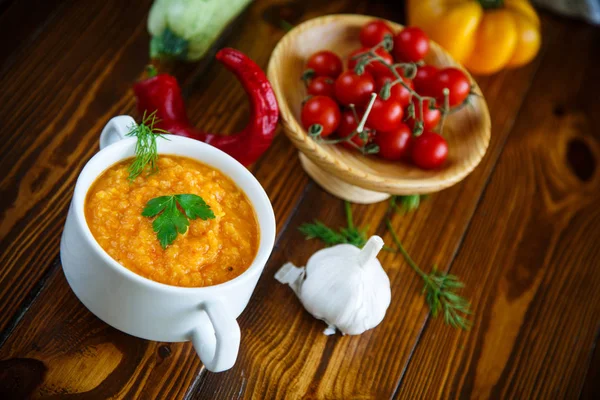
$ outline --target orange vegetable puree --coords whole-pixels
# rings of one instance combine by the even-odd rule
[[[88,192],[85,204],[85,211],[87,223],[95,239],[110,256],[129,270],[152,280],[174,286],[195,287],[209,286],[225,282],[242,274],[251,264],[257,252],[259,237],[259,230],[254,210],[244,193],[232,180],[216,169],[185,157],[160,155],[158,159],[158,172],[148,176],[143,174],[130,183],[128,179],[128,168],[132,159],[125,160],[110,167],[95,181]],[[141,215],[146,203],[153,198],[175,194],[195,194],[201,196],[214,212],[216,218],[204,221],[200,219],[190,220],[190,225],[186,234],[179,234],[173,243],[163,250],[152,227],[153,219]]]

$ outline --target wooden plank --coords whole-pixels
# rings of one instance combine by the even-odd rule
[[[131,110],[134,103],[128,87],[140,74],[147,60],[147,35],[145,31],[145,15],[150,4],[148,0],[134,4],[115,1],[78,2],[62,9],[46,27],[44,33],[20,49],[8,73],[0,75],[0,83],[4,89],[0,94],[2,128],[0,146],[0,167],[5,172],[0,179],[0,313],[0,333],[5,327],[25,297],[58,255],[58,245],[66,210],[77,174],[85,162],[96,152],[98,131],[112,115]]]
[[[306,313],[291,290],[273,280],[273,274],[287,260],[302,266],[311,254],[323,246],[315,241],[305,242],[297,229],[299,225],[317,218],[331,226],[342,226],[345,222],[342,203],[313,185],[283,235],[281,242],[269,263],[247,310],[239,320],[243,335],[240,356],[234,368],[224,373],[202,375],[193,394],[192,398],[364,398],[379,399],[392,397],[427,319],[427,309],[420,294],[422,283],[398,256],[385,253],[380,258],[392,282],[392,304],[382,324],[375,329],[358,336],[326,336],[321,333],[326,326]],[[461,242],[488,178],[494,167],[540,60],[525,68],[501,73],[493,77],[479,80],[491,111],[493,128],[492,141],[482,164],[461,184],[432,196],[415,214],[395,217],[393,223],[400,237],[413,256],[424,267],[436,264],[442,268],[450,263]],[[357,225],[370,225],[369,233],[380,233],[389,244],[391,238],[385,232],[383,220],[387,205],[353,206]],[[432,323],[441,326],[442,320]]]
[[[600,322],[600,249],[597,242],[600,237],[600,169],[600,136],[596,128],[600,122],[600,104],[597,100],[600,83],[597,68],[600,57],[600,29],[566,20],[545,18],[543,22],[548,51],[484,196],[473,219],[464,243],[452,267],[452,273],[462,277],[467,287],[465,294],[474,302],[474,327],[469,333],[457,332],[432,322],[428,324],[399,388],[399,398],[576,398],[581,392]]]

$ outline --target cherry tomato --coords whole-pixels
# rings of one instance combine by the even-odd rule
[[[431,96],[435,97],[441,107],[444,103],[443,89],[448,88],[449,90],[449,106],[452,107],[462,104],[467,98],[471,89],[471,82],[464,72],[457,68],[444,68],[437,73],[431,80],[429,89]]]
[[[337,131],[337,135],[341,138],[347,137],[355,131],[358,127],[358,123],[351,110],[345,110],[342,114],[341,120]],[[369,142],[372,137],[372,133],[368,132],[368,141],[363,140],[358,134],[352,137],[351,141],[358,146],[362,147]],[[356,150],[356,148],[347,142],[341,142],[340,144],[344,147],[349,149]],[[360,119],[362,117],[360,114],[356,116]],[[368,129],[366,125],[364,129]]]
[[[325,76],[318,76],[310,81],[308,85],[307,90],[308,94],[315,96],[318,95],[322,95],[330,97],[335,97],[335,82],[332,78]]]
[[[437,74],[438,70],[435,66],[429,65],[423,65],[425,66],[418,67],[416,75],[413,79],[413,83],[416,91],[420,94],[424,95],[428,95],[431,91],[430,87],[434,78]]]
[[[403,115],[403,109],[399,102],[394,99],[383,100],[378,97],[373,104],[372,108],[367,118],[370,127],[371,127],[377,131],[391,131],[397,128],[401,124]]]
[[[390,73],[389,69],[380,61],[374,61],[365,66],[365,71],[370,73],[374,76],[376,76]],[[348,69],[353,71],[359,59],[354,59],[355,56],[362,54],[369,51],[369,48],[362,48],[354,51],[349,55],[348,60]],[[393,58],[389,52],[382,48],[375,49],[376,54],[382,58],[389,64],[393,64]]]
[[[441,111],[438,109],[430,109],[430,100],[426,99],[423,102],[423,126],[424,130],[432,130],[437,126],[440,121],[441,117]],[[419,103],[417,99],[413,99],[411,104],[414,104],[415,110],[415,119],[411,118],[407,121],[407,123],[411,129],[414,129],[416,120],[420,119],[420,110]]]
[[[361,75],[357,75],[352,71],[346,71],[337,78],[335,85],[335,92],[337,100],[342,104],[347,106],[353,104],[358,107],[364,106],[369,101],[371,93],[375,90],[375,83],[373,77],[367,72]]]
[[[383,41],[386,34],[393,36],[393,31],[384,21],[380,20],[375,20],[366,24],[361,28],[360,35],[360,41],[363,47],[373,47]]]
[[[399,82],[391,87],[390,94],[390,98],[394,99],[400,103],[402,107],[406,107],[410,102],[412,95],[410,91]],[[386,82],[394,82],[397,78],[386,75],[385,76],[381,75],[376,78],[376,85],[377,93],[381,93],[380,92]],[[411,80],[404,78],[404,82],[412,89],[413,88],[413,84]]]
[[[417,27],[406,27],[394,37],[394,45],[393,49],[394,55],[397,61],[410,62],[416,62],[421,60],[425,57],[429,50],[429,39],[423,30]]]
[[[412,160],[414,164],[423,169],[433,169],[438,167],[444,163],[447,158],[448,152],[448,145],[445,139],[437,133],[427,131],[412,140],[412,148],[411,150]]]
[[[340,75],[343,69],[343,64],[341,58],[331,51],[324,50],[315,53],[310,57],[307,63],[307,68],[314,70],[315,76],[326,76],[336,78]]]
[[[344,110],[341,115],[340,123],[337,130],[337,135],[342,138],[349,135],[357,128],[358,124],[355,117],[354,118],[354,113],[350,110]],[[357,117],[360,118],[360,116]]]
[[[309,129],[312,124],[320,124],[323,128],[321,135],[322,137],[326,137],[335,131],[339,125],[341,117],[341,113],[338,105],[334,100],[329,97],[323,96],[314,96],[307,101],[302,108],[301,119],[303,125],[305,129]]]
[[[379,147],[379,151],[377,155],[384,159],[393,160],[400,160],[409,154],[412,135],[411,129],[405,124],[401,123],[397,128],[391,131],[378,131],[374,137],[374,141]]]
[[[361,138],[358,133],[353,137],[352,137],[351,141],[355,144],[360,147],[362,147],[371,142],[373,137],[373,133],[371,131],[367,131],[367,139],[366,141]],[[342,142],[341,145],[346,148],[352,150],[358,150],[358,149],[347,142]]]

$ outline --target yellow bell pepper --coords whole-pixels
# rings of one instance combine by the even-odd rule
[[[407,0],[408,25],[421,27],[431,38],[445,49],[459,62],[476,74],[492,74],[506,67],[518,67],[531,61],[538,52],[541,44],[540,21],[533,7],[525,0]]]

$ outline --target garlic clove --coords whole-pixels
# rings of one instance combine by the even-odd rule
[[[281,267],[275,274],[275,279],[284,284],[288,284],[298,296],[300,288],[305,276],[305,271],[306,271],[304,267],[299,268],[292,264],[293,263],[288,262]]]
[[[328,336],[333,335],[336,333],[336,327],[333,325],[328,325],[328,326],[323,332],[324,334]]]
[[[377,236],[372,236],[367,242],[363,249],[347,244],[338,245],[318,251],[310,257],[305,268],[299,268],[287,262],[274,276],[279,282],[290,285],[308,312],[315,317],[324,321],[329,325],[324,334],[333,334],[337,328],[344,334],[359,334],[378,325],[383,319],[391,300],[390,282],[377,257],[383,246],[383,240]]]

